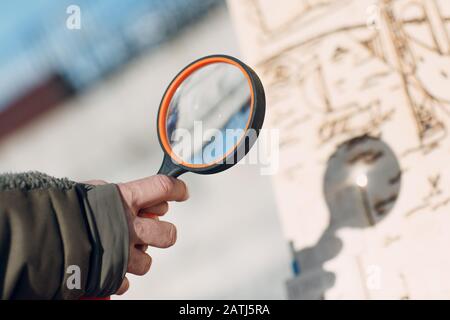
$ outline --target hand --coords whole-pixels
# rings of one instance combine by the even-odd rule
[[[188,199],[188,192],[185,183],[181,180],[161,175],[157,175],[139,180],[118,184],[118,188],[121,194],[124,206],[126,211],[130,238],[129,259],[128,261],[127,272],[137,275],[144,275],[149,271],[152,260],[150,256],[145,252],[149,246],[160,248],[167,248],[171,246],[175,243],[177,235],[175,225],[158,219],[168,211],[168,201],[184,201]],[[119,289],[116,294],[120,295],[126,292],[129,287],[129,280],[125,277]],[[105,182],[96,180],[88,182],[91,184],[104,184]]]

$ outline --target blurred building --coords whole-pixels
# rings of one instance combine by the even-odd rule
[[[0,138],[45,111],[55,106],[73,94],[88,88],[97,81],[117,71],[127,62],[139,55],[155,48],[204,14],[221,0],[168,0],[94,1],[82,0],[74,2],[66,0],[62,1],[42,0],[40,1],[23,1],[5,2],[1,4],[3,17],[0,23],[0,36],[2,40],[0,51]],[[70,22],[72,18],[79,19],[80,25],[72,29]]]

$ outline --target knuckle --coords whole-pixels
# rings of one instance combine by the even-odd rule
[[[142,238],[145,233],[145,227],[144,223],[140,220],[139,219],[135,219],[133,223],[135,234],[136,234],[138,238]]]
[[[124,183],[120,183],[118,184],[117,185],[119,190],[121,194],[123,199],[128,207],[133,208],[136,202],[136,194],[134,188],[130,187],[129,184]]]
[[[161,206],[162,206],[162,210],[161,208],[162,213],[167,213],[169,209],[169,204],[167,202],[163,202]]]
[[[177,230],[174,224],[169,224],[169,229],[167,233],[167,237],[166,244],[167,247],[173,246],[176,242],[177,238]]]
[[[160,190],[161,190],[164,195],[169,195],[172,191],[174,189],[175,183],[170,177],[162,175],[158,175],[157,182],[159,185]]]
[[[134,208],[136,210],[138,206],[139,200],[141,197],[141,189],[135,186],[132,186],[129,191],[130,203],[133,209]]]
[[[144,265],[143,266],[142,274],[144,275],[145,274],[149,271],[152,263],[152,258],[148,255],[146,255],[146,261]]]

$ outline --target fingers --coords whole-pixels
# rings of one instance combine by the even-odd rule
[[[176,228],[173,224],[165,221],[159,221],[159,220],[137,217],[134,221],[134,230],[137,237],[137,242],[142,244],[146,244],[154,247],[161,248],[167,248],[175,244],[177,235]]]
[[[118,290],[115,294],[117,295],[121,295],[125,293],[129,288],[129,280],[125,277],[121,285]]]
[[[129,215],[130,235],[131,246],[127,272],[137,275],[144,275],[149,271],[152,261],[151,257],[145,253],[149,245],[154,247],[163,248],[167,248],[171,246],[176,242],[177,234],[175,226],[169,222],[159,221],[159,217],[164,215],[168,210],[168,201],[182,201],[187,200],[189,196],[186,185],[183,181],[166,176],[160,175],[117,185]],[[122,294],[128,290],[129,283],[126,277],[116,294]]]
[[[139,244],[135,246],[135,248],[145,253],[147,251],[148,247],[148,245],[144,244]]]
[[[188,199],[188,193],[186,185],[183,181],[168,176],[160,175],[154,176],[118,185],[124,197],[131,207],[139,211],[140,209],[154,206],[162,202],[171,201],[184,201]]]
[[[140,216],[140,217],[153,219],[158,220],[159,220],[159,216],[151,213],[143,213],[138,215]]]
[[[128,266],[127,272],[137,275],[141,275],[141,276],[145,274],[149,271],[152,261],[151,257],[147,254],[138,249],[132,247],[129,261]]]
[[[165,201],[151,207],[145,208],[140,210],[139,214],[142,216],[148,214],[150,214],[158,216],[162,216],[168,212],[169,206],[167,201]]]

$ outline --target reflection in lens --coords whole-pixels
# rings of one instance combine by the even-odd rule
[[[208,164],[219,161],[231,151],[244,135],[250,114],[251,106],[251,91],[246,77],[239,68],[231,64],[221,62],[207,65],[194,72],[184,80],[173,96],[169,106],[166,126],[167,134],[172,150],[177,157],[190,164]]]

